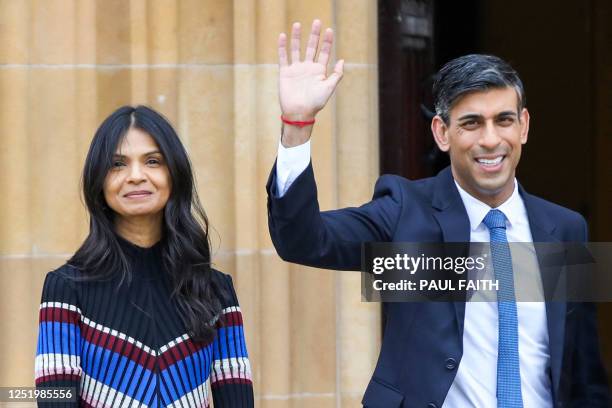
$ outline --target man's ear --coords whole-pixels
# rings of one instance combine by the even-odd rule
[[[524,107],[520,114],[521,136],[520,134],[521,140],[521,144],[525,144],[527,142],[528,136],[530,117],[528,110]]]
[[[431,124],[431,128],[434,139],[440,150],[444,152],[448,152],[450,146],[448,138],[448,127],[440,116],[436,115],[432,120]]]

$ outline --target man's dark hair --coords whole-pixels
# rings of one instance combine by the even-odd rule
[[[489,89],[512,87],[516,90],[518,97],[518,114],[526,106],[526,98],[522,82],[517,73],[509,64],[500,58],[492,55],[470,54],[452,60],[443,66],[437,74],[433,86],[434,105],[436,112],[448,126],[450,120],[449,112],[453,105],[463,96],[474,91],[485,91]]]

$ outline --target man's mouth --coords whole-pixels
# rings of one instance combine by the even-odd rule
[[[481,164],[487,166],[495,166],[501,163],[502,161],[505,157],[504,155],[501,155],[494,158],[477,158],[476,161]]]
[[[504,165],[504,161],[507,155],[498,155],[496,156],[478,157],[474,159],[479,166],[482,171],[489,172],[497,172],[501,170],[503,165]]]

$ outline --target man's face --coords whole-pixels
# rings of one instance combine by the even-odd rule
[[[475,197],[493,207],[500,205],[511,195],[514,188],[515,170],[520,158],[522,145],[526,143],[529,125],[529,115],[526,109],[518,113],[517,108],[518,95],[514,88],[507,87],[467,94],[458,100],[450,110],[449,124],[447,125],[437,115],[432,122],[432,129],[437,143],[441,150],[449,152],[453,176],[462,188]]]

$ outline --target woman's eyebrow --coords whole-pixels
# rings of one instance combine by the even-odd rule
[[[141,157],[144,157],[156,154],[160,154],[162,153],[158,150],[153,150],[155,151],[152,151],[142,154]],[[125,158],[128,156],[122,155],[124,154],[115,153],[113,156],[113,158]]]

